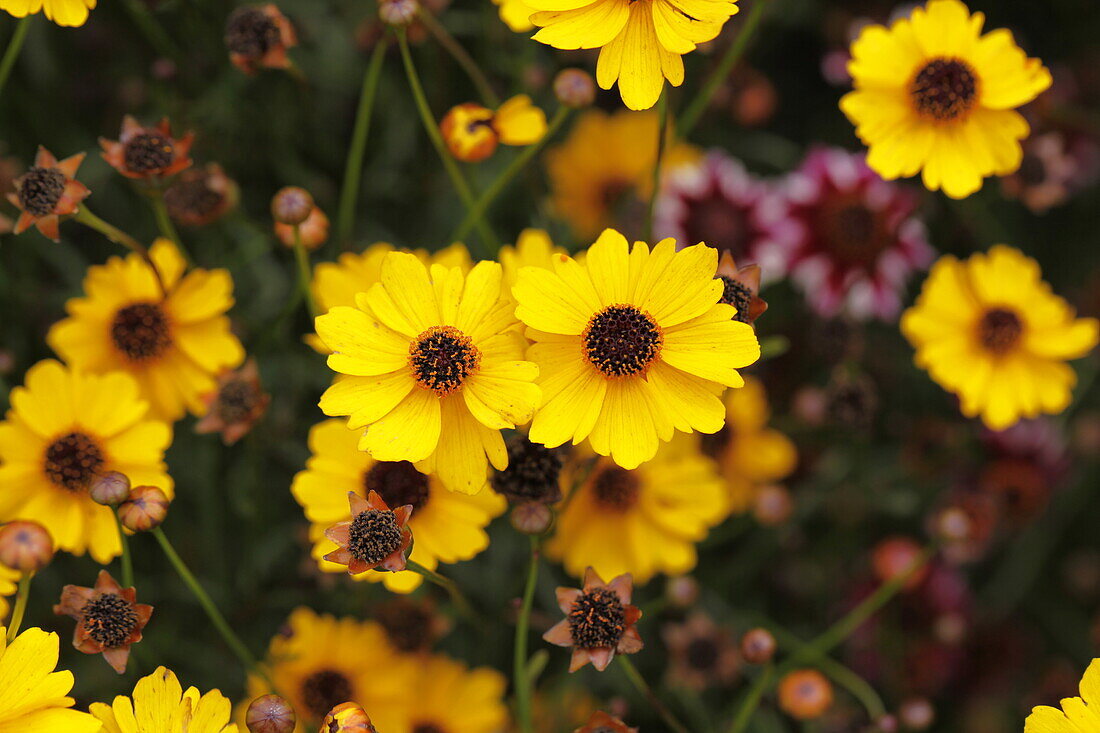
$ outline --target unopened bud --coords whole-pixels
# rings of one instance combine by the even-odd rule
[[[293,226],[302,224],[310,215],[314,207],[314,201],[312,195],[304,189],[299,187],[289,186],[281,189],[273,196],[271,204],[272,215],[277,223]]]
[[[677,608],[686,609],[694,605],[698,600],[700,593],[699,583],[691,576],[685,575],[669,578],[666,585],[665,594],[670,604]]]
[[[50,563],[54,555],[54,547],[52,538],[46,529],[36,522],[21,520],[8,523],[0,528],[0,564],[23,573],[31,573],[39,571]]]
[[[791,517],[794,505],[789,490],[780,485],[766,485],[759,489],[754,500],[753,515],[759,523],[766,526],[775,526],[781,524]]]
[[[384,23],[393,26],[402,27],[410,25],[415,19],[420,10],[420,6],[417,0],[381,0],[378,8],[379,16]]]
[[[97,503],[107,506],[117,506],[127,499],[130,493],[131,485],[129,478],[120,472],[116,471],[111,471],[95,476],[89,487],[89,495]]]
[[[553,512],[547,505],[537,502],[525,502],[514,507],[511,512],[510,519],[513,526],[516,530],[525,534],[536,535],[544,534],[549,528],[553,520]]]
[[[780,708],[790,716],[803,721],[815,719],[824,714],[833,704],[833,688],[828,679],[816,669],[804,669],[794,671],[784,676],[779,683],[778,695]]]
[[[588,107],[594,103],[596,95],[596,88],[595,83],[591,75],[581,69],[571,68],[559,72],[553,81],[553,90],[559,102],[566,107],[575,108]]]
[[[160,525],[166,517],[170,502],[162,490],[154,486],[139,486],[132,489],[128,498],[118,507],[118,515],[121,522],[124,527],[134,532],[148,531]]]
[[[750,630],[742,636],[740,646],[742,657],[751,664],[765,664],[773,658],[777,648],[777,643],[772,633],[766,629],[758,627]]]
[[[935,720],[935,711],[932,705],[926,698],[912,698],[902,703],[897,714],[901,723],[906,729],[918,731],[928,729]]]
[[[273,693],[255,698],[248,707],[246,715],[246,724],[250,733],[292,733],[296,725],[296,715],[291,705],[283,698]]]
[[[320,729],[319,733],[378,733],[369,717],[362,707],[355,703],[346,702],[332,708],[325,717]]]

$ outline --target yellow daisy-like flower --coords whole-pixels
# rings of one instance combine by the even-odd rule
[[[728,493],[731,512],[743,512],[749,509],[759,488],[770,483],[782,480],[794,471],[797,461],[797,453],[793,442],[783,433],[768,427],[770,411],[766,394],[762,383],[752,378],[746,378],[744,388],[727,392],[725,399],[726,425],[716,434],[703,439],[703,449],[718,461]]]
[[[534,26],[530,19],[535,10],[528,4],[527,0],[492,0],[498,6],[501,20],[514,32],[523,33],[532,30]]]
[[[21,573],[17,571],[0,564],[0,623],[6,618],[10,607],[7,597],[15,593],[18,581],[21,577]]]
[[[70,671],[54,671],[59,659],[59,636],[55,633],[48,633],[36,628],[29,628],[18,635],[10,644],[6,643],[7,629],[0,625],[0,731],[7,733],[95,733],[101,729],[100,723],[91,715],[71,709],[74,703],[74,698],[67,696],[75,682]]]
[[[915,305],[902,315],[901,331],[916,349],[915,364],[926,370],[936,383],[960,397],[962,413],[969,417],[979,416],[992,430],[1006,429],[1022,418],[1061,412],[1068,406],[1076,379],[1074,370],[1063,362],[1086,355],[1097,345],[1099,323],[1093,318],[1075,318],[1075,311],[1042,280],[1039,264],[1012,247],[997,245],[986,254],[979,253],[962,262],[951,256],[941,257],[932,268]]]
[[[516,283],[520,269],[529,266],[539,267],[550,271],[553,267],[553,256],[567,254],[565,249],[554,245],[549,235],[545,230],[529,228],[521,231],[514,245],[504,245],[499,249],[497,258],[503,269],[503,294],[511,298],[511,289]]]
[[[266,663],[269,676],[276,689],[293,707],[298,717],[297,732],[312,732],[332,707],[345,702],[355,702],[366,710],[379,730],[388,733],[399,730],[403,714],[399,709],[410,693],[410,681],[413,671],[413,660],[394,651],[382,627],[376,622],[320,615],[307,608],[297,608],[289,617],[286,630],[273,638],[270,644]],[[250,675],[247,686],[250,699],[272,692],[260,676]],[[426,691],[417,689],[418,696]]]
[[[527,336],[535,342],[527,356],[539,365],[543,400],[530,428],[530,440],[552,447],[588,438],[596,453],[611,457],[624,468],[634,468],[655,455],[659,441],[668,441],[675,431],[716,433],[725,421],[720,395],[724,387],[741,387],[744,382],[736,370],[757,361],[761,351],[752,326],[733,320],[734,308],[720,303],[723,285],[716,277],[717,251],[700,243],[677,252],[674,240],[666,239],[652,247],[637,241],[631,250],[623,235],[608,229],[587,252],[584,265],[563,254],[555,258],[553,272],[535,267],[522,268],[513,293],[518,303],[516,314],[528,327]]]
[[[561,560],[569,574],[582,577],[587,566],[593,567],[601,577],[613,577],[630,572],[637,583],[645,583],[657,573],[676,575],[690,571],[696,564],[695,544],[704,539],[709,528],[717,524],[729,514],[726,490],[714,461],[702,454],[695,439],[681,435],[662,447],[652,460],[633,470],[627,470],[605,458],[599,459],[572,498],[563,504],[554,535],[547,545],[548,554]]]
[[[465,277],[460,269],[433,265],[430,272],[413,254],[392,252],[383,261],[380,282],[356,297],[357,308],[337,307],[316,319],[317,334],[332,352],[327,361],[331,369],[342,375],[322,396],[319,407],[329,416],[348,415],[347,427],[361,432],[358,449],[367,451],[378,461],[414,461],[422,471],[437,474],[448,489],[470,494],[480,491],[485,483],[489,460],[498,470],[507,467],[507,451],[499,430],[529,421],[542,393],[533,380],[539,375],[536,365],[522,359],[523,344],[517,333],[513,302],[501,294],[501,266],[492,262],[480,262]]]
[[[1080,697],[1061,699],[1061,709],[1045,706],[1035,706],[1026,720],[1024,733],[1087,733],[1100,730],[1100,659],[1093,659],[1083,676],[1079,684]]]
[[[630,109],[641,110],[651,108],[659,99],[666,78],[673,86],[680,86],[684,79],[684,68],[681,56],[694,50],[698,44],[714,39],[728,19],[739,11],[734,0],[525,0],[538,11],[529,20],[542,29],[533,36],[535,40],[559,49],[601,48],[597,68],[597,80],[601,88],[610,90],[617,80],[624,104]]]
[[[154,416],[167,421],[178,420],[188,408],[196,416],[206,412],[203,396],[216,390],[216,376],[222,371],[239,366],[244,359],[244,349],[230,330],[230,322],[224,314],[233,304],[233,284],[229,271],[194,269],[184,275],[185,262],[170,241],[158,238],[149,252],[169,293],[164,297],[154,273],[140,256],[113,257],[104,265],[90,267],[84,282],[85,297],[71,299],[66,305],[69,317],[51,327],[46,341],[66,362],[77,369],[93,373],[126,372],[137,380]]]
[[[162,458],[172,439],[170,425],[148,417],[149,407],[132,378],[120,372],[94,375],[71,371],[52,359],[35,364],[25,375],[25,385],[10,392],[11,407],[0,427],[0,521],[27,519],[40,523],[50,532],[56,547],[78,555],[87,551],[102,565],[121,553],[118,532],[111,508],[95,503],[88,494],[89,481],[99,472],[119,471],[127,475],[134,485],[155,485],[172,497],[173,484]]]
[[[311,523],[310,536],[314,544],[312,555],[323,571],[347,573],[347,567],[323,560],[324,555],[337,549],[337,545],[323,535],[325,530],[335,524],[352,519],[349,509],[348,491],[366,498],[368,489],[377,492],[388,506],[395,508],[408,504],[414,507],[408,526],[415,536],[411,559],[433,570],[439,562],[452,563],[470,559],[488,547],[489,538],[484,528],[507,508],[505,499],[487,488],[471,495],[446,491],[437,477],[419,473],[411,463],[378,461],[357,449],[358,435],[347,429],[341,420],[329,420],[314,426],[310,431],[309,443],[312,454],[306,469],[295,476],[291,490]],[[365,573],[352,577],[383,582],[391,591],[410,593],[422,583],[422,575],[407,571]]]
[[[29,15],[44,12],[47,18],[60,26],[76,27],[84,25],[88,18],[90,9],[95,9],[98,0],[0,0],[0,10],[4,10],[16,17],[25,17]]]
[[[131,697],[117,696],[111,704],[92,703],[89,710],[103,725],[103,733],[238,733],[238,727],[231,722],[232,706],[229,700],[216,689],[202,695],[194,686],[184,691],[175,673],[160,665],[152,674],[140,679],[135,686]]]
[[[886,180],[922,174],[924,185],[931,190],[941,189],[952,198],[963,198],[980,189],[985,176],[1009,174],[1019,168],[1022,158],[1021,140],[1029,134],[1028,122],[1015,110],[1052,85],[1052,76],[1039,60],[1026,57],[1008,30],[1000,29],[982,35],[983,13],[971,13],[960,0],[934,0],[888,28],[874,24],[865,28],[852,46],[849,67],[855,89],[841,100],[840,107],[856,127],[857,136],[869,147],[867,163]]]
[[[411,686],[412,701],[397,712],[403,716],[403,720],[391,727],[378,726],[379,730],[388,733],[496,733],[507,729],[509,714],[504,699],[506,679],[499,671],[488,667],[468,668],[465,664],[441,655],[433,655],[420,660],[415,666]]]

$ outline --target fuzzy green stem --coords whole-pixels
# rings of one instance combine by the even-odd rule
[[[129,542],[120,519],[116,510],[112,509],[119,535],[121,548],[121,559],[122,585],[127,588],[134,587],[134,576],[132,562],[132,558],[129,546]]]
[[[538,536],[530,535],[530,557],[524,594],[515,630],[513,669],[516,703],[516,717],[520,733],[532,733],[534,729],[532,715],[532,679],[528,671],[528,642],[530,618],[538,575],[540,554],[539,541]]]
[[[775,668],[769,664],[756,679],[746,695],[738,709],[730,728],[730,733],[742,733],[747,727],[764,694],[770,687],[775,676]]]
[[[658,100],[658,113],[660,120],[658,131],[657,150],[652,173],[652,189],[647,207],[643,233],[643,241],[649,242],[652,238],[654,214],[657,200],[660,192],[661,174],[662,165],[667,145],[668,126],[671,114],[668,99],[669,94],[666,90]]]
[[[431,12],[422,10],[417,16],[420,21],[467,74],[485,105],[494,109],[501,105],[501,101],[494,91],[488,79],[480,67],[463,47],[435,17]]]
[[[296,224],[293,228],[293,247],[297,264],[299,287],[310,314],[314,318],[320,314],[314,300],[310,285],[312,277],[309,256],[302,241],[300,227]]]
[[[687,729],[672,713],[651,688],[627,656],[619,653],[616,658],[628,678],[634,686],[648,701],[668,728],[676,733],[688,733]]]
[[[193,266],[193,261],[185,248],[179,235],[167,211],[162,190],[157,189],[151,192],[150,197],[158,228],[163,236],[171,241],[175,246],[188,267]]]
[[[152,259],[147,248],[133,237],[95,215],[85,205],[81,205],[79,209],[74,213],[73,220],[86,226],[98,232],[111,241],[124,247],[139,255],[152,271],[163,295],[167,296],[167,287],[157,265]]]
[[[18,588],[17,592],[15,605],[12,612],[12,616],[8,627],[6,640],[9,645],[17,636],[23,621],[29,596],[30,585],[34,575],[33,571],[23,574],[18,584]]]
[[[446,591],[459,612],[463,616],[469,621],[476,624],[477,618],[472,606],[458,587],[452,580],[430,569],[411,559],[408,559],[406,568],[420,575]]]
[[[363,173],[363,162],[372,113],[384,58],[388,45],[387,38],[382,38],[376,43],[363,79],[354,127],[346,161],[343,183],[338,207],[337,228],[337,240],[345,249],[350,247],[353,235],[355,216],[355,209]]]
[[[18,21],[8,45],[0,62],[0,96],[23,46],[34,15],[27,15]]]

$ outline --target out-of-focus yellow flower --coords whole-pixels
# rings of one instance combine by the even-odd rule
[[[10,607],[7,597],[15,593],[17,587],[17,583],[21,576],[21,573],[17,571],[0,564],[0,623],[5,620]]]
[[[852,45],[849,69],[855,89],[841,100],[840,107],[854,124],[861,140],[870,147],[866,163],[884,178],[891,179],[922,174],[924,185],[931,190],[941,189],[952,198],[964,198],[981,188],[984,176],[1008,174],[1018,169],[1023,158],[1020,140],[1029,134],[1029,123],[1014,109],[1031,101],[1052,83],[1051,75],[1038,59],[1028,58],[1007,30],[1001,29],[982,35],[983,13],[971,13],[960,0],[933,0],[890,26],[868,25]]]
[[[0,0],[0,10],[4,10],[16,17],[24,17],[28,15],[44,12],[47,18],[60,26],[82,26],[87,20],[90,9],[95,9],[98,0]]]
[[[515,146],[522,146],[537,143],[545,135],[547,127],[545,112],[534,106],[527,95],[518,95],[508,100],[496,112],[475,103],[466,103],[455,106],[446,115],[440,125],[441,133],[452,155],[459,160],[466,162],[479,162],[491,156],[499,143]]]
[[[519,33],[524,33],[533,29],[534,25],[529,18],[535,11],[526,0],[492,0],[499,8],[499,15],[503,22],[513,31]]]
[[[92,715],[71,709],[74,699],[68,695],[75,681],[70,671],[54,671],[59,659],[59,636],[55,633],[48,633],[36,628],[29,628],[20,633],[10,644],[6,643],[7,629],[0,625],[0,730],[42,733],[96,733],[102,726]]]
[[[914,306],[902,314],[901,330],[916,349],[914,360],[937,383],[960,398],[963,415],[981,418],[986,425],[998,431],[1009,427],[1022,418],[1061,412],[1068,406],[1076,379],[1074,370],[1063,362],[1086,355],[1098,344],[1098,320],[1091,318],[1076,318],[1074,310],[1043,281],[1038,263],[1013,248],[998,244],[987,253],[976,253],[964,262],[946,255],[935,263]]]
[[[1080,697],[1061,699],[1061,709],[1047,706],[1035,706],[1025,722],[1025,733],[1075,733],[1100,729],[1100,659],[1093,659],[1080,681],[1079,689]]]
[[[516,283],[520,268],[531,266],[549,270],[553,268],[552,257],[567,254],[566,250],[554,245],[549,235],[545,230],[530,228],[522,230],[514,245],[505,245],[500,248],[497,258],[503,269],[503,290],[511,298],[511,289]]]
[[[137,681],[131,697],[117,696],[112,704],[93,703],[90,708],[92,714],[103,723],[104,733],[146,733],[153,730],[159,733],[238,733],[238,727],[230,722],[232,710],[231,702],[216,689],[203,694],[193,686],[184,691],[174,672],[160,666],[153,673]]]
[[[394,725],[383,725],[378,714],[365,704],[381,733],[417,733],[421,731],[440,731],[468,733],[493,733],[507,729],[508,709],[504,701],[506,679],[499,671],[488,667],[468,668],[465,664],[442,655],[432,655],[416,662],[408,691],[409,701],[394,711],[402,720]]]

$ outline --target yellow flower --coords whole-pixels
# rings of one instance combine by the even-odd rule
[[[961,199],[980,189],[985,176],[1009,174],[1019,168],[1022,158],[1020,140],[1029,134],[1028,122],[1014,109],[1032,100],[1051,85],[1051,75],[1038,59],[1030,59],[1015,43],[1011,32],[1001,29],[982,35],[983,13],[972,14],[960,0],[934,0],[888,28],[874,24],[865,28],[852,46],[849,67],[855,89],[841,100],[840,107],[856,127],[857,135],[869,146],[868,165],[888,180],[923,173],[923,184],[930,190],[942,189],[948,196]]]
[[[494,733],[508,729],[508,709],[503,700],[507,682],[500,672],[487,666],[469,669],[466,665],[442,655],[432,655],[417,662],[411,683],[409,703],[401,706],[397,713],[403,717],[399,723],[385,726],[378,724],[378,730],[387,733],[419,733],[423,731],[437,731],[441,733]]]
[[[312,733],[331,708],[344,702],[356,702],[367,711],[379,731],[390,733],[397,730],[402,713],[397,709],[409,693],[413,661],[392,649],[381,626],[375,622],[321,615],[305,607],[293,611],[288,620],[287,630],[274,637],[270,643],[267,660],[267,670],[276,690],[292,705],[298,716],[297,731]],[[247,686],[250,699],[271,692],[262,677],[250,675]]]
[[[36,733],[95,733],[100,730],[100,723],[91,715],[71,709],[75,701],[67,695],[75,682],[70,671],[54,671],[59,658],[59,636],[55,633],[47,633],[37,628],[29,628],[18,635],[10,645],[6,644],[6,628],[0,625],[0,731]]]
[[[531,98],[526,95],[517,95],[506,101],[496,112],[475,103],[466,103],[455,106],[449,111],[440,124],[440,131],[451,153],[456,159],[468,162],[478,162],[487,158],[493,153],[499,143],[515,146],[531,145],[539,141],[546,133],[547,125],[544,111],[532,105]]]
[[[624,468],[634,468],[655,455],[659,440],[668,441],[675,431],[715,433],[724,425],[724,410],[719,396],[724,386],[741,387],[744,382],[736,370],[759,359],[759,344],[750,325],[733,320],[734,308],[719,303],[724,284],[716,278],[717,251],[700,243],[677,252],[673,239],[666,239],[652,247],[638,241],[631,250],[624,236],[613,230],[606,230],[587,252],[584,266],[563,254],[554,259],[554,272],[534,267],[523,267],[513,293],[518,303],[516,314],[528,327],[527,334],[535,343],[527,354],[539,367],[544,398],[530,428],[530,440],[552,447],[588,438],[596,453],[611,457]]]
[[[518,33],[522,33],[533,30],[534,26],[529,17],[536,11],[524,0],[492,0],[499,8],[499,14],[502,21],[506,23],[511,30]]]
[[[343,375],[323,395],[319,404],[325,415],[348,415],[348,427],[361,432],[358,449],[367,451],[378,461],[414,461],[422,471],[437,474],[448,489],[473,494],[485,485],[489,460],[498,470],[507,466],[507,451],[499,430],[529,421],[542,393],[534,382],[539,368],[522,358],[523,344],[517,334],[513,303],[501,294],[501,265],[482,261],[465,276],[460,269],[433,265],[430,272],[413,254],[392,252],[382,261],[381,282],[356,297],[357,308],[337,307],[316,319],[317,334],[332,352],[327,361],[331,369]]]
[[[790,439],[779,431],[767,427],[770,416],[769,406],[763,385],[756,379],[746,377],[744,389],[729,391],[725,397],[726,415],[726,426],[714,436],[703,439],[703,448],[717,459],[728,491],[731,512],[742,512],[749,509],[758,489],[762,486],[785,478],[793,472],[797,461],[796,449]]]
[[[695,50],[697,44],[715,39],[728,19],[739,11],[734,0],[525,0],[530,6],[540,11],[531,16],[530,21],[543,29],[533,36],[535,40],[559,49],[601,48],[597,68],[597,80],[601,88],[610,90],[617,80],[625,106],[637,110],[648,109],[658,101],[666,78],[674,86],[680,86],[685,78],[682,55]]]
[[[1005,429],[1022,418],[1061,412],[1068,406],[1077,374],[1063,361],[1085,356],[1098,344],[1098,320],[1090,318],[1076,318],[1074,310],[1041,279],[1040,265],[1017,250],[1000,244],[985,254],[979,253],[962,262],[951,256],[941,257],[932,268],[915,305],[902,315],[901,330],[916,350],[914,363],[928,371],[933,381],[960,398],[963,415],[978,416],[993,430]]]
[[[645,583],[656,573],[675,575],[689,572],[696,564],[695,544],[704,539],[709,529],[728,515],[726,491],[714,461],[704,456],[692,436],[678,436],[659,450],[653,459],[634,470],[627,470],[604,458],[599,459],[578,490],[564,505],[557,521],[555,534],[548,544],[548,554],[562,560],[567,572],[580,578],[589,564],[602,577],[613,577],[630,572],[637,583]]]
[[[103,725],[103,733],[237,733],[239,727],[231,723],[232,707],[230,701],[216,689],[202,695],[194,686],[184,691],[175,674],[161,665],[151,674],[138,680],[131,697],[117,696],[112,704],[92,703],[89,710]]]
[[[0,521],[28,518],[45,526],[57,547],[78,555],[87,551],[103,565],[122,551],[112,510],[93,501],[88,494],[88,484],[95,473],[115,470],[126,474],[134,485],[155,485],[172,497],[173,484],[162,458],[172,439],[171,426],[148,418],[148,403],[141,398],[136,381],[121,372],[93,375],[71,371],[52,359],[35,364],[25,375],[25,386],[11,390],[11,406],[0,429]]]
[[[185,264],[177,249],[166,239],[157,240],[150,253],[169,293],[164,299],[154,274],[138,254],[110,258],[105,265],[91,267],[84,282],[86,297],[70,299],[66,306],[69,317],[52,326],[46,338],[49,344],[71,367],[91,373],[128,372],[140,384],[142,396],[152,405],[151,413],[159,419],[173,421],[182,417],[186,409],[199,416],[207,410],[202,397],[216,390],[216,374],[240,365],[245,355],[224,314],[233,305],[232,280],[227,271],[195,269],[184,275]]]
[[[451,563],[470,559],[488,547],[489,538],[484,528],[507,507],[504,498],[485,488],[472,496],[446,491],[436,477],[420,473],[409,462],[377,462],[368,454],[357,450],[358,434],[344,427],[341,420],[328,420],[314,426],[310,431],[309,443],[312,454],[306,469],[295,476],[291,490],[311,523],[310,534],[314,544],[312,555],[325,572],[347,572],[347,567],[323,560],[324,555],[337,549],[337,545],[324,536],[325,529],[337,523],[351,520],[347,492],[352,491],[365,498],[368,489],[375,490],[392,509],[410,503],[414,509],[408,525],[415,536],[411,559],[434,570],[440,562]],[[412,571],[363,573],[355,578],[383,582],[391,591],[409,593],[421,584],[422,576]]]
[[[19,572],[0,564],[0,623],[6,618],[10,607],[7,598],[16,592],[17,588],[17,583],[21,576]]]
[[[500,247],[497,258],[503,269],[503,292],[507,297],[511,297],[511,289],[516,283],[520,269],[527,266],[539,267],[548,270],[553,268],[552,257],[567,254],[566,250],[554,245],[548,233],[540,229],[529,228],[521,231],[514,246],[508,245]]]
[[[82,26],[86,21],[89,15],[89,10],[96,7],[97,0],[0,0],[0,9],[4,10],[16,17],[23,17],[40,12],[44,12],[47,18],[60,26],[69,26],[73,27]]]
[[[1061,699],[1061,709],[1045,706],[1035,706],[1025,722],[1025,733],[1084,733],[1100,730],[1100,659],[1093,659],[1080,681],[1080,697]]]

